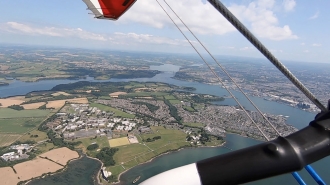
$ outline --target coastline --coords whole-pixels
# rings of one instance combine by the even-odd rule
[[[100,175],[101,169],[102,169],[104,165],[102,161],[96,158],[91,157],[87,155],[87,154],[82,152],[85,156],[86,154],[86,157],[91,159],[99,161],[101,164],[101,166],[97,173],[96,178],[97,179],[95,179],[97,184],[100,185],[102,185],[103,184],[100,179]]]
[[[33,178],[26,181],[21,181],[17,184],[23,184],[27,185],[33,181],[34,180],[40,179],[48,176],[52,176],[57,174],[60,173],[65,172],[63,171],[67,170],[69,163],[73,162],[73,161],[81,159],[83,157],[82,153],[78,158],[74,158],[69,160],[63,168],[58,170],[58,171],[51,173],[47,173],[42,175],[38,177]],[[74,150],[72,151],[76,151],[79,155],[80,153],[78,151]]]
[[[117,178],[117,182],[114,182],[110,184],[117,185],[121,185],[120,179],[121,175],[122,175],[128,171],[134,168],[135,167],[148,163],[152,162],[155,159],[164,155],[170,154],[175,152],[179,152],[180,150],[192,148],[208,148],[223,147],[226,143],[226,141],[221,144],[216,146],[201,146],[191,147],[193,146],[187,147],[183,147],[175,150],[171,150],[160,154],[156,156],[155,156],[149,160],[145,162],[139,164],[131,168],[127,169],[119,174]],[[103,167],[103,162],[102,165]]]

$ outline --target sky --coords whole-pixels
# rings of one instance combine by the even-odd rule
[[[176,53],[189,53],[196,55],[192,48],[159,6],[155,0],[139,0],[117,21],[95,19],[82,0],[34,0],[30,1],[22,0],[0,0],[0,44],[20,44],[63,47],[118,50]],[[330,63],[330,10],[330,1],[326,0],[301,1],[293,0],[222,0],[229,10],[252,31],[261,42],[280,60],[310,62],[325,62]],[[215,55],[227,55],[264,58],[259,52],[205,0],[166,0],[176,12],[211,52]],[[201,50],[192,36],[187,36],[197,48]],[[174,18],[180,27],[188,34],[178,19]],[[163,0],[158,1],[170,11]],[[169,14],[174,17],[174,13]]]

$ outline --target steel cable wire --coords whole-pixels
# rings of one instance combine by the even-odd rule
[[[212,68],[206,61],[204,58],[196,48],[187,37],[180,28],[175,22],[172,18],[164,8],[159,2],[158,0],[156,0],[156,1],[166,14],[171,20],[173,23],[179,30],[189,43],[200,57],[203,61],[208,67],[215,76],[227,91],[233,98],[239,106],[241,108],[251,121],[256,127],[267,141],[269,141],[270,140],[257,124],[237,99],[227,87],[223,82],[221,79]]]

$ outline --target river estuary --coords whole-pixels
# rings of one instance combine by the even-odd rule
[[[199,160],[225,153],[230,152],[229,148],[234,150],[254,145],[261,142],[255,140],[231,134],[227,134],[225,147],[201,148],[193,148],[185,149],[158,157],[148,163],[135,167],[120,176],[121,184],[132,184],[132,182],[137,176],[141,176],[140,182],[154,175],[169,169],[198,161]],[[45,184],[73,185],[74,184],[93,184],[92,174],[95,174],[98,169],[99,164],[97,161],[84,157],[69,164],[68,169],[63,172],[50,177],[34,181],[30,183],[34,185]],[[163,73],[159,74],[152,78],[122,79],[115,79],[107,80],[112,82],[125,81],[136,81],[145,82],[149,81],[169,83],[174,85],[192,87],[196,88],[196,93],[200,93],[211,94],[221,96],[228,96],[227,91],[219,86],[209,85],[196,82],[191,82],[176,80],[171,78],[180,67],[168,64],[160,66],[151,66],[150,69],[163,71]],[[314,118],[315,114],[311,113],[285,105],[275,102],[268,101],[258,97],[251,97],[255,104],[264,112],[279,115],[289,116],[286,123],[293,125],[299,129],[305,127]],[[44,90],[48,90],[59,84],[64,84],[76,82],[78,80],[49,80],[30,83],[15,81],[9,85],[0,87],[0,97],[4,97],[18,95],[23,95],[31,91]],[[254,185],[265,184],[298,184],[290,174],[250,183]],[[330,176],[327,170],[327,166],[330,166],[330,159],[326,158],[312,165],[326,182],[330,182]],[[245,108],[251,110],[255,110],[239,92],[234,91],[233,93]],[[300,174],[302,175],[307,184],[316,184],[308,174],[303,170]],[[225,100],[216,104],[227,105],[236,105],[232,99]],[[89,77],[85,81],[98,81]],[[96,164],[92,169],[91,160]]]

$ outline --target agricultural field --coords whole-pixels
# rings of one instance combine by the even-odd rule
[[[110,147],[116,147],[125,145],[129,145],[130,143],[127,137],[123,137],[121,138],[113,139],[109,140]]]
[[[110,93],[109,96],[114,98],[118,98],[119,95],[124,95],[128,93],[124,92],[113,92],[115,93]]]
[[[50,95],[54,96],[65,95],[63,96],[68,96],[72,95],[65,92],[60,91],[58,92],[53,93]]]
[[[15,141],[19,138],[21,137],[21,135],[15,134],[1,134],[0,132],[0,147],[4,146],[8,146],[9,145]]]
[[[67,162],[71,160],[79,157],[79,154],[75,151],[73,151],[65,147],[61,147],[63,148],[58,148],[47,152],[40,155],[39,155],[40,157],[49,159],[64,166],[68,163]]]
[[[35,81],[39,80],[43,78],[56,78],[60,77],[62,78],[69,77],[69,75],[64,72],[60,70],[66,67],[60,63],[55,61],[54,59],[49,59],[54,61],[52,62],[32,62],[34,63],[28,62],[17,62],[9,63],[7,64],[9,68],[6,71],[10,73],[14,73],[15,75],[14,77],[19,80],[24,81]],[[43,57],[42,56],[43,60],[47,60],[47,59]]]
[[[74,99],[68,99],[62,100],[48,101],[48,103],[46,105],[47,108],[52,108],[57,109],[63,107],[65,104],[65,102],[74,103],[79,103],[83,104],[84,103],[88,103],[88,102],[87,98],[76,98]]]
[[[30,110],[37,109],[42,106],[46,104],[45,102],[40,102],[36,103],[26,104],[22,105],[23,106],[25,110]]]
[[[2,167],[4,168],[0,168],[0,175],[1,183],[7,185],[16,185],[20,180],[15,173],[11,167]]]
[[[37,158],[31,161],[29,161],[21,163],[18,164],[13,167],[16,171],[18,173],[16,174],[19,178],[21,182],[22,181],[28,180],[32,178],[40,176],[43,174],[51,172],[55,172],[63,168],[64,167],[51,161],[46,159],[38,158],[37,156]]]
[[[171,99],[169,100],[171,104],[180,104],[182,102],[179,100],[175,99]]]
[[[7,107],[13,105],[19,105],[25,101],[24,98],[23,96],[23,98],[19,97],[9,97],[11,98],[0,99],[1,106],[0,107]]]
[[[11,119],[0,119],[0,133],[13,134],[22,134],[32,130],[38,126],[45,118],[15,118]]]
[[[32,118],[45,117],[52,111],[48,110],[21,110],[19,111],[8,108],[0,108],[0,119],[7,118]]]
[[[0,108],[0,146],[6,146],[12,143],[17,140],[21,141],[32,140],[37,142],[43,140],[47,138],[46,134],[38,131],[32,131],[42,123],[50,113],[50,110],[23,110],[19,111],[7,108]],[[26,134],[25,136],[24,134],[31,131],[33,136]]]
[[[0,168],[0,174],[1,184],[6,184],[10,185],[12,184],[16,184],[20,181],[25,181],[37,177],[42,176],[43,174],[56,172],[61,169],[66,165],[69,160],[79,157],[78,153],[67,148],[63,147],[49,151],[37,157],[33,160],[17,164],[13,166],[13,170],[11,167]]]
[[[91,102],[90,107],[96,107],[103,111],[110,111],[115,113],[115,116],[126,118],[133,118],[136,116],[132,114],[129,114],[120,110],[104,105],[96,103],[92,103]]]

